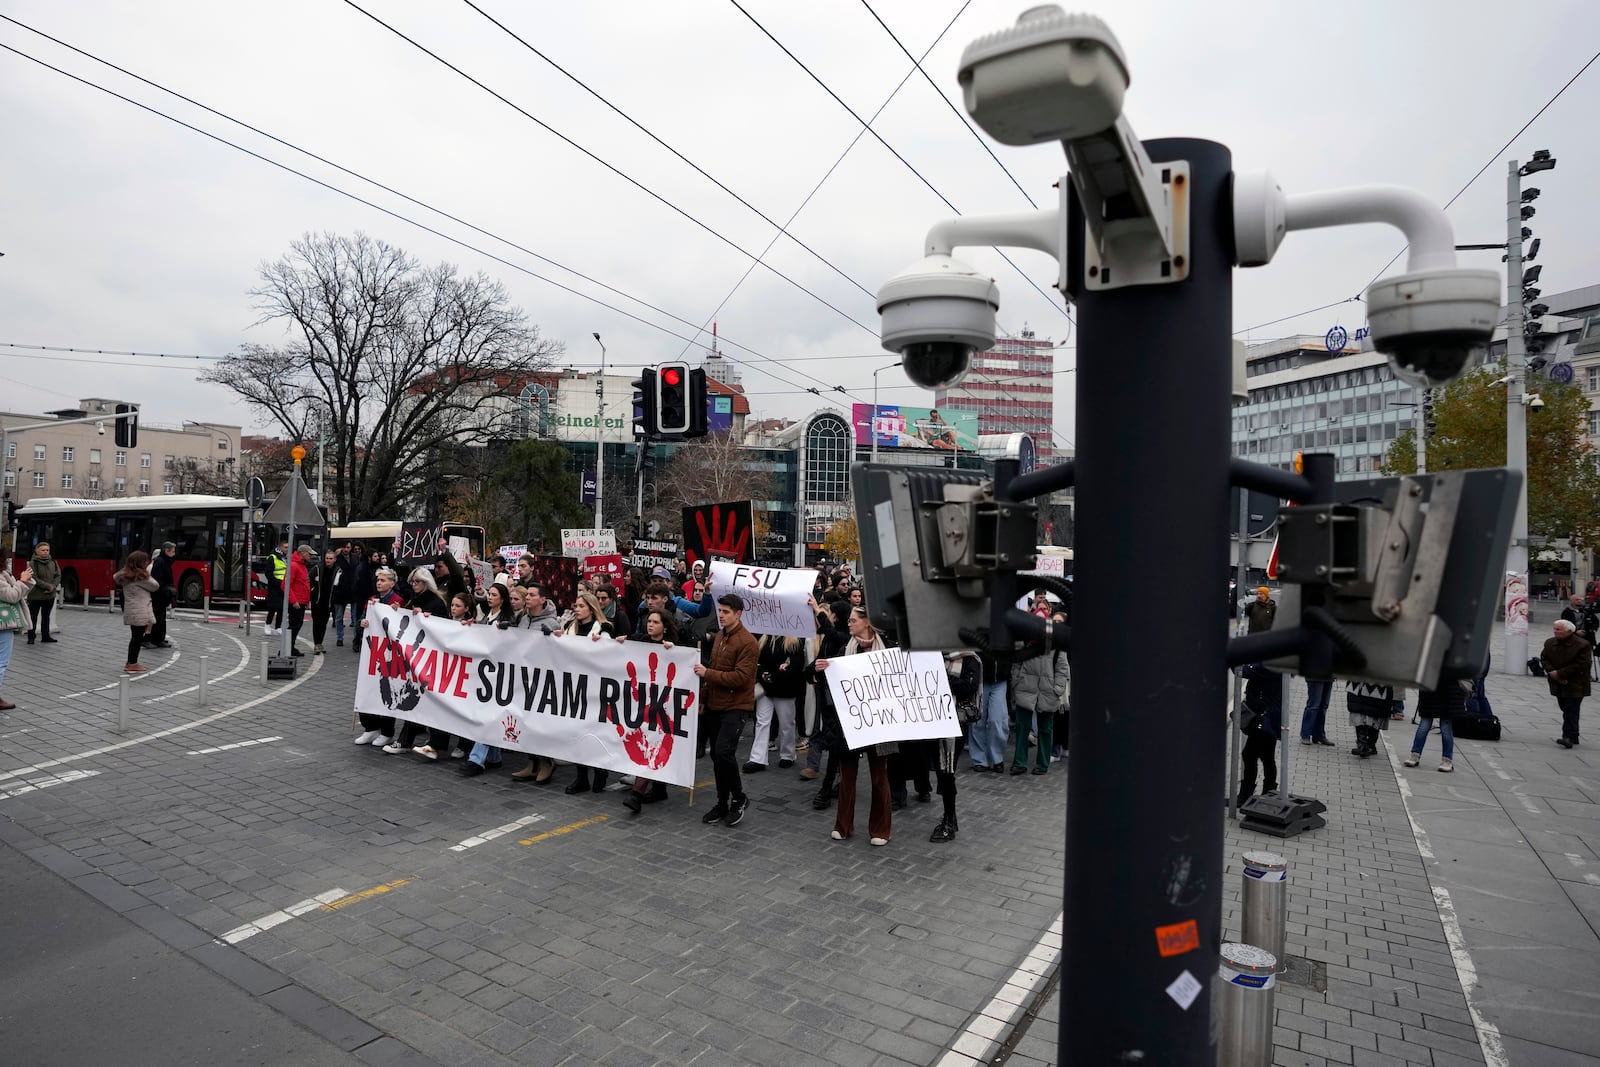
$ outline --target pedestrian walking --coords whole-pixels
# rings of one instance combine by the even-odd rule
[[[1411,750],[1403,765],[1407,767],[1418,767],[1428,737],[1437,720],[1441,739],[1442,757],[1438,772],[1453,773],[1453,720],[1464,713],[1466,695],[1471,686],[1470,680],[1443,681],[1436,689],[1426,689],[1419,692],[1417,701],[1418,727],[1412,743]],[[1587,686],[1586,666],[1582,678]]]
[[[4,677],[10,660],[14,643],[14,634],[28,624],[27,598],[36,583],[31,568],[24,568],[15,578],[10,573],[9,560],[4,551],[0,549],[0,690],[3,690]],[[0,697],[0,711],[16,710],[16,705]]]
[[[144,551],[136,550],[129,555],[123,568],[114,575],[114,584],[122,591],[124,622],[131,631],[124,671],[131,674],[144,673],[148,670],[137,662],[145,635],[156,621],[152,598],[159,585],[149,572],[149,556]]]
[[[1277,770],[1275,757],[1276,743],[1282,732],[1282,676],[1258,663],[1244,665],[1240,672],[1246,683],[1238,718],[1238,725],[1245,738],[1242,754],[1242,773],[1236,802],[1241,806],[1256,792],[1258,767],[1261,773],[1262,793],[1275,793],[1278,788]]]
[[[702,819],[707,824],[722,822],[729,827],[737,826],[746,815],[748,803],[737,760],[737,745],[744,713],[753,713],[759,650],[756,640],[741,622],[744,602],[737,594],[725,594],[716,600],[720,627],[711,645],[709,663],[697,663],[693,669],[702,682],[702,729],[711,740],[711,752],[716,781],[717,803]]]
[[[1313,744],[1331,746],[1333,742],[1326,736],[1326,717],[1331,696],[1332,679],[1307,678],[1307,700],[1302,713],[1300,724],[1300,744],[1305,745]]]
[[[51,556],[51,547],[49,541],[42,541],[37,544],[27,568],[32,571],[34,584],[27,594],[26,605],[29,613],[27,639],[29,645],[35,644],[35,629],[42,633],[42,643],[56,643],[56,639],[50,635],[50,620],[60,582],[60,566]]]
[[[151,599],[156,621],[145,639],[145,646],[151,648],[171,648],[171,644],[167,639],[167,615],[170,608],[176,604],[177,592],[173,570],[173,564],[177,546],[172,541],[165,541],[152,560],[151,577],[156,580],[158,587]]]
[[[1556,698],[1562,717],[1561,735],[1555,742],[1568,750],[1579,743],[1579,716],[1582,700],[1590,694],[1589,660],[1592,654],[1591,645],[1576,634],[1576,627],[1567,619],[1558,619],[1553,625],[1553,636],[1545,642],[1538,660],[1545,670],[1550,693]]]

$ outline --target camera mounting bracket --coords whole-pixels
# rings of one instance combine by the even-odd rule
[[[1125,118],[1119,118],[1115,125],[1101,133],[1062,142],[1085,218],[1084,283],[1089,289],[1106,290],[1128,286],[1173,283],[1188,278],[1190,258],[1189,239],[1190,196],[1189,167],[1183,160],[1153,164]]]

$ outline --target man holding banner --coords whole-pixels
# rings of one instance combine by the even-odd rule
[[[731,593],[718,597],[718,617],[721,628],[713,642],[709,664],[695,663],[693,670],[702,680],[703,712],[700,725],[710,739],[718,802],[702,819],[709,825],[720,821],[731,828],[741,822],[749,804],[743,788],[736,754],[743,713],[754,710],[754,694],[759,652],[757,642],[740,621],[745,604],[739,596]]]

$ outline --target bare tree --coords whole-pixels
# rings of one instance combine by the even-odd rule
[[[763,501],[778,497],[774,473],[756,468],[757,453],[735,442],[728,433],[709,436],[679,448],[656,477],[659,518],[664,533],[681,534],[681,511],[683,507],[742,500]],[[754,512],[757,536],[765,535],[766,512],[758,507]]]
[[[293,339],[282,347],[246,345],[203,377],[232,389],[293,440],[308,440],[319,420],[326,420],[333,498],[346,520],[387,517],[422,496],[431,475],[430,457],[450,453],[449,445],[485,433],[484,400],[553,363],[563,346],[543,339],[499,284],[480,274],[464,278],[448,263],[426,269],[404,251],[361,234],[352,237],[310,234],[292,244],[289,255],[261,268],[262,284],[250,292],[263,322],[285,320]]]

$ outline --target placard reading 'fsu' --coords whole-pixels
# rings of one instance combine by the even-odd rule
[[[710,593],[714,598],[730,593],[740,596],[744,604],[741,622],[751,633],[798,637],[808,639],[817,635],[817,623],[807,602],[817,577],[814,570],[772,568],[713,561],[710,566]]]
[[[844,733],[847,747],[853,750],[884,742],[960,736],[960,725],[940,652],[909,652],[899,648],[829,658],[825,675]]]
[[[473,741],[685,786],[693,785],[700,686],[693,670],[698,650],[575,636],[549,637],[523,630],[502,630],[413,613],[372,602],[367,611],[355,697],[355,710],[425,724]]]

